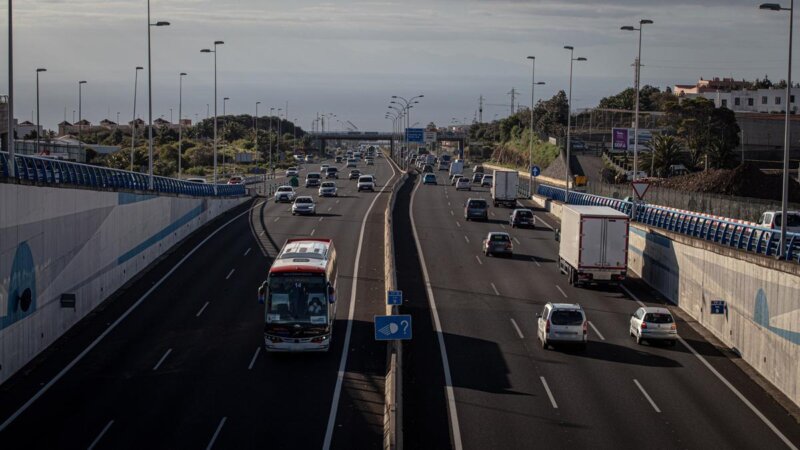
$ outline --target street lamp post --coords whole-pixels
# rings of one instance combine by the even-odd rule
[[[408,100],[400,96],[393,95],[391,98],[396,99],[403,100],[406,111],[406,128],[410,128],[410,109],[414,103],[420,103],[417,101],[415,102],[416,99],[422,98],[425,96],[421,94],[417,96],[412,97]],[[407,131],[405,138],[406,146],[406,153],[410,152],[409,151],[409,145]],[[404,158],[406,161],[405,165],[407,170],[407,159],[408,158]]]
[[[529,56],[526,58],[532,60],[532,83],[531,96],[530,119],[530,128],[529,169],[528,173],[529,177],[529,182],[528,191],[529,197],[532,196],[532,183],[533,177],[532,173],[533,161],[534,125],[534,119],[533,115],[535,98],[535,85],[544,85],[544,82],[535,82],[535,56]]]
[[[151,23],[150,10],[150,0],[147,1],[147,18],[148,28],[147,37],[148,59],[148,120],[149,124],[148,129],[148,175],[149,179],[148,186],[149,190],[153,190],[154,186],[153,159],[153,144],[152,121],[152,69],[151,46],[151,28],[154,26],[158,27],[171,25],[170,23],[165,21],[159,21],[155,23]]]
[[[258,101],[255,104],[255,112],[254,125],[254,129],[255,137],[254,135],[255,150],[256,156],[258,153],[258,120],[258,105],[262,102]]]
[[[217,46],[225,43],[222,41],[215,41],[214,44],[213,50],[209,49],[202,49],[201,53],[214,53],[214,113],[213,136],[213,176],[214,194],[217,195]]]
[[[642,33],[643,25],[648,24],[653,24],[653,20],[642,19],[638,28],[631,26],[625,26],[621,27],[621,30],[628,31],[639,31],[638,42],[638,54],[636,62],[635,79],[635,108],[634,131],[634,152],[633,175],[634,182],[638,177],[638,132],[639,124],[640,98],[640,81],[641,59]]]
[[[276,143],[276,148],[279,155],[281,150],[280,147],[281,139],[282,123],[281,114],[282,108],[278,108],[277,110],[278,114],[277,116],[278,120],[278,133]]]
[[[78,134],[79,148],[79,152],[82,152],[82,123],[81,125],[82,117],[82,85],[88,82],[84,80],[78,81],[79,93],[78,118]],[[12,132],[14,131],[9,131]]]
[[[14,113],[13,102],[14,98],[13,79],[13,36],[12,29],[13,21],[12,0],[8,0],[8,91],[8,115],[7,119],[8,143],[9,161],[12,162],[8,165],[9,174],[12,178],[16,176],[15,159],[14,136]]]
[[[36,153],[40,155],[40,136],[41,132],[40,117],[40,107],[39,84],[39,73],[47,71],[45,68],[37,68],[36,71],[36,122],[37,129],[36,136]]]
[[[179,75],[179,100],[178,123],[179,127],[178,166],[178,178],[181,178],[182,170],[182,110],[182,78],[188,74],[182,71]]]
[[[273,141],[272,137],[273,127],[273,113],[276,108],[272,107],[270,109],[270,114],[269,119],[270,123],[269,128],[270,135],[269,140],[269,164],[270,170],[271,168],[274,174],[273,164],[273,146],[272,141]]]
[[[131,130],[131,151],[130,170],[133,171],[134,169],[134,155],[136,132],[137,119],[136,114],[137,91],[138,81],[138,71],[144,68],[138,65],[135,69],[134,97],[133,106],[133,118]]]
[[[779,256],[785,258],[787,254],[786,243],[786,235],[788,200],[789,177],[790,125],[791,94],[792,80],[791,76],[792,72],[793,26],[793,5],[794,1],[790,0],[790,4],[789,8],[783,8],[780,4],[770,3],[761,4],[760,9],[776,11],[789,11],[789,36],[787,74],[786,88],[785,111],[784,148],[781,212],[780,247]]]
[[[573,63],[576,61],[587,61],[587,58],[583,57],[574,58],[574,46],[564,46],[564,49],[570,50],[570,66],[569,85],[568,108],[568,120],[566,145],[565,162],[565,196],[564,203],[569,204],[570,170],[570,158],[571,136],[571,105],[572,107],[571,99],[572,91],[573,69]]]

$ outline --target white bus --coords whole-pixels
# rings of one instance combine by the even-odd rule
[[[336,253],[331,239],[300,238],[287,240],[271,267],[267,279],[258,290],[259,302],[265,304],[265,323],[264,332],[265,350],[270,351],[325,351],[329,350],[335,316],[335,288],[338,274]]]

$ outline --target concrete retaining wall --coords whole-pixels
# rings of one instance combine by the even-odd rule
[[[142,195],[129,193],[0,184],[0,309],[0,384],[7,379],[120,287],[161,256],[175,244],[221,213],[248,200],[244,198],[219,199]],[[60,297],[64,294],[75,294],[75,307],[62,307]]]
[[[629,245],[629,268],[651,286],[680,307],[725,344],[739,353],[744,360],[796,404],[800,406],[800,265],[734,250],[703,241],[638,224],[632,224]],[[560,217],[561,204],[539,196],[534,196],[533,202]],[[724,300],[726,306],[724,314],[711,314],[710,305],[714,300]]]

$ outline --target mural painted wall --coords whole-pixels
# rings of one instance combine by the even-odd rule
[[[203,199],[142,195],[123,193],[0,184],[0,320],[0,384],[7,379],[115,291],[175,244],[213,218],[248,199]],[[75,294],[75,308],[61,307],[61,294]]]

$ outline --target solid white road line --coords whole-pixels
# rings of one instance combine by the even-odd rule
[[[313,228],[309,235],[312,236],[313,236],[315,232],[315,228],[314,230]]]
[[[510,318],[510,320],[519,337],[522,339],[524,339],[523,332],[522,334],[521,330],[513,318]]]
[[[546,226],[550,229],[554,231],[554,227],[552,226],[546,221],[538,217],[536,217],[535,220],[540,221]]]
[[[638,381],[637,379],[633,379],[633,381],[648,401],[657,413],[661,413],[661,411],[646,391],[643,387]]]
[[[0,433],[25,411],[57,382],[95,347],[145,300],[188,259],[203,245],[231,223],[243,216],[251,213],[251,210],[265,203],[262,201],[245,211],[232,218],[219,227],[200,242],[179,261],[160,279],[132,305],[116,320],[110,325],[90,344],[64,368],[47,383],[32,397],[0,425]]]
[[[479,256],[476,255],[476,258],[479,264],[482,265],[483,263],[481,259],[480,260]]]
[[[519,245],[521,245],[521,242],[515,237],[513,238],[515,242]]]
[[[498,290],[493,282],[490,282],[490,284],[496,295],[500,296],[500,294]]]
[[[591,321],[588,321],[589,324],[593,331],[597,334],[600,339],[604,341],[605,339],[604,337],[596,327]]]
[[[159,368],[164,361],[169,355],[173,349],[169,348],[153,368],[152,370],[155,371]]]
[[[243,255],[243,256],[247,256],[251,250],[253,248],[248,248]]]
[[[252,369],[257,358],[260,352],[261,348],[260,344],[256,349],[255,353],[252,358],[248,367],[248,370],[252,370]]]
[[[114,422],[114,420],[110,420],[106,425],[101,431],[98,436],[94,439],[90,445],[89,444],[88,450],[93,450],[99,442],[104,435],[112,425]]]
[[[557,288],[562,295],[566,298],[568,298],[567,294],[561,289],[559,285],[556,285]]]
[[[762,413],[735,387],[721,374],[701,355],[689,344],[683,338],[678,335],[678,341],[688,349],[692,354],[696,356],[707,369],[713,374],[757,416],[774,434],[786,444],[789,449],[798,450],[798,448]],[[623,285],[620,285],[625,292],[633,299],[642,306],[646,306],[639,299],[639,298]]]
[[[326,431],[323,444],[323,450],[329,450],[331,446],[332,436],[335,426],[338,405],[345,373],[354,316],[359,272],[359,266],[365,231],[367,220],[377,200],[380,196],[375,195],[362,220],[358,243],[356,250],[352,281],[351,294],[345,335],[343,345],[343,350],[339,365]],[[390,162],[389,166],[392,170],[392,175],[379,192],[385,192],[387,188],[391,189],[391,182],[395,177],[397,173],[393,165]]]
[[[199,317],[204,311],[209,304],[209,302],[207,301],[196,314],[196,317]]]
[[[235,267],[234,269],[231,269],[231,270],[225,278],[225,280],[228,280],[232,275],[235,271]]]
[[[447,402],[449,418],[453,440],[453,449],[458,450],[463,449],[454,393],[453,385],[444,337],[428,271],[413,214],[413,207],[416,194],[418,190],[419,184],[417,184],[413,190],[409,206],[409,213],[411,220],[412,232],[419,257],[423,274],[423,278],[431,311],[443,366]]]
[[[540,376],[540,379],[547,394],[551,402],[551,406],[555,409],[559,408],[552,393],[545,378],[542,376]]]
[[[221,430],[227,419],[227,417],[223,417],[220,422],[213,435],[209,443],[206,448],[206,450],[210,450],[213,446],[215,442],[218,437]]]

